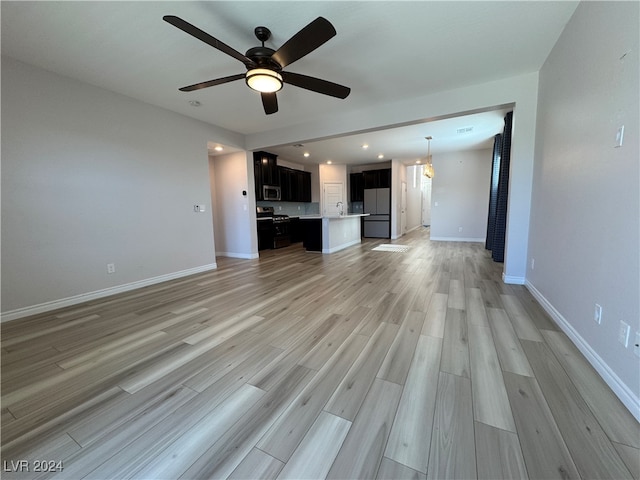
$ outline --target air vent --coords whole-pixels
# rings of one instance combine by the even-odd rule
[[[473,130],[473,126],[470,126],[466,127],[458,128],[456,131],[457,134],[464,134],[471,133]]]

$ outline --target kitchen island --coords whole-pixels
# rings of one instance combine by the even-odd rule
[[[326,254],[335,252],[357,244],[361,242],[361,218],[370,214],[348,214],[337,216],[305,215],[298,217],[302,223],[304,232],[304,237],[303,244],[307,251],[321,252]]]

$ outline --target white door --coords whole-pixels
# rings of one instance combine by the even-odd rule
[[[325,182],[323,185],[323,215],[332,216],[338,215],[341,210],[346,214],[347,208],[344,204],[343,191],[343,182]]]
[[[431,225],[431,202],[432,180],[428,178],[421,174],[422,180],[421,186],[422,194],[422,225],[427,226]]]
[[[402,181],[401,184],[401,236],[406,232],[406,220],[407,186],[406,182]]]

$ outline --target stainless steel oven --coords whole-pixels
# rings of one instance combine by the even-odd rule
[[[275,249],[285,247],[291,245],[290,230],[290,218],[286,215],[278,215],[274,214],[274,207],[270,206],[257,206],[257,213],[256,211],[257,221],[258,243],[259,250],[268,249]]]
[[[277,201],[281,200],[281,190],[279,186],[275,186],[263,185],[263,197],[265,201],[272,201],[276,200]]]
[[[286,215],[274,215],[273,219],[274,244],[273,248],[279,248],[288,246],[291,244],[290,237],[290,218]]]

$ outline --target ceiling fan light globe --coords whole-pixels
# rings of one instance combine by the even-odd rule
[[[261,68],[255,68],[257,69],[252,69],[247,72],[245,78],[247,85],[254,90],[263,93],[273,93],[278,91],[282,88],[283,84],[282,76],[278,73],[272,70]]]

